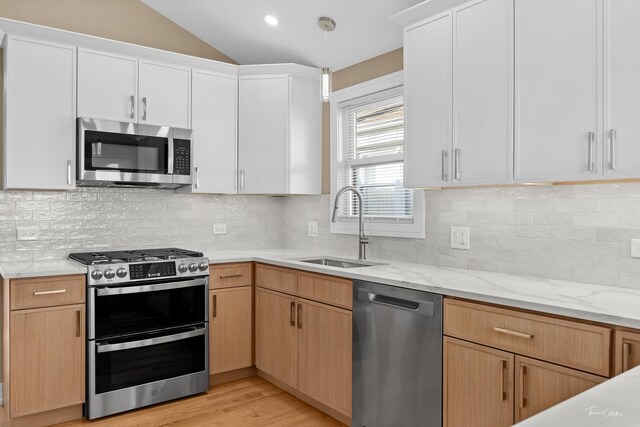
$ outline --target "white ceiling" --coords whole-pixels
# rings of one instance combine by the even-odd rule
[[[181,0],[141,0],[146,4],[233,59],[240,64],[279,63],[293,62],[313,66],[331,66],[335,71],[402,46],[402,29],[389,20],[390,16],[421,2],[423,0]],[[327,56],[325,60],[324,33],[316,24],[320,16],[329,16],[336,21],[336,30],[327,36]],[[278,17],[279,23],[277,27],[268,26],[263,20],[266,13]]]

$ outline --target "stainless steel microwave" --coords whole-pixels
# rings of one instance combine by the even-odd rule
[[[192,130],[86,118],[78,118],[77,154],[78,176],[77,186],[175,188],[191,184]]]

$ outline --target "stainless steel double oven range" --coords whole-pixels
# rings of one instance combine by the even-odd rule
[[[93,253],[71,253],[68,258],[87,266],[87,363],[85,416],[91,419],[206,391],[209,387],[208,259],[198,252],[171,248],[163,249]]]

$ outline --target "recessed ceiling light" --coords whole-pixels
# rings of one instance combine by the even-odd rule
[[[278,20],[275,16],[271,15],[265,15],[264,18],[265,22],[271,26],[277,26],[278,24]]]

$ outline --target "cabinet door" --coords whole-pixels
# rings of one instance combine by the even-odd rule
[[[211,302],[210,311],[211,315],[210,326],[210,373],[215,374],[251,366],[252,362],[252,286],[223,289],[211,291]]]
[[[195,182],[192,186],[192,192],[213,193],[236,193],[237,173],[237,140],[236,136],[237,122],[237,78],[233,76],[228,76],[193,70],[192,77],[192,128],[194,132],[194,154],[193,158]]]
[[[299,299],[297,307],[297,389],[303,393],[347,416],[351,417],[352,381],[352,313],[348,311],[325,305]]]
[[[521,421],[605,381],[605,378],[552,364],[516,355],[515,362],[515,393],[516,397],[515,422]]]
[[[137,121],[136,106],[137,84],[137,59],[101,52],[79,49],[78,54],[78,116],[83,117],[104,119],[128,122],[133,122]]]
[[[4,117],[5,137],[3,158],[4,172],[3,188],[65,190],[75,188],[76,140],[76,49],[72,47],[9,37],[5,51],[5,96]]]
[[[289,130],[289,76],[270,76],[268,77],[247,77],[239,79],[239,145],[240,193],[259,194],[284,194],[288,192],[289,157],[288,148]]]
[[[85,316],[84,305],[71,305],[44,309],[13,311],[10,316],[10,388],[11,418],[82,403],[84,399],[85,349]]]
[[[513,413],[514,391],[513,385],[514,359],[513,354],[478,345],[448,337],[444,337],[443,404],[443,426],[448,427],[482,426],[490,427],[511,426],[513,422]]]
[[[447,13],[406,30],[404,38],[405,93],[405,176],[404,181],[406,187],[443,186],[450,182],[451,142],[451,105],[452,101],[451,82],[451,57],[452,19],[451,14]]]
[[[140,102],[139,123],[184,128],[190,128],[190,69],[184,67],[147,62],[140,60],[139,65],[139,92]]]
[[[599,164],[601,141],[600,129],[601,93],[601,0],[516,0],[515,77],[516,88],[515,179],[520,182],[562,181],[598,179],[602,176]]]
[[[616,331],[615,336],[615,363],[614,361],[616,375],[626,371],[636,366],[640,365],[640,333],[636,333],[624,331]]]
[[[461,185],[490,184],[502,184],[511,182],[512,177],[513,117],[513,0],[478,0],[454,10],[453,87],[454,104],[453,113],[453,183]]]
[[[640,105],[637,101],[640,97],[640,58],[637,54],[637,48],[640,44],[640,27],[638,23],[640,16],[640,3],[636,0],[605,0],[605,19],[606,89],[607,101],[605,111],[606,115],[604,169],[606,178],[635,178],[640,177],[640,124],[638,118],[640,114]]]
[[[295,299],[283,294],[266,290],[261,288],[256,288],[256,367],[277,379],[293,387],[296,385],[295,377],[296,373],[296,333],[295,310]]]

